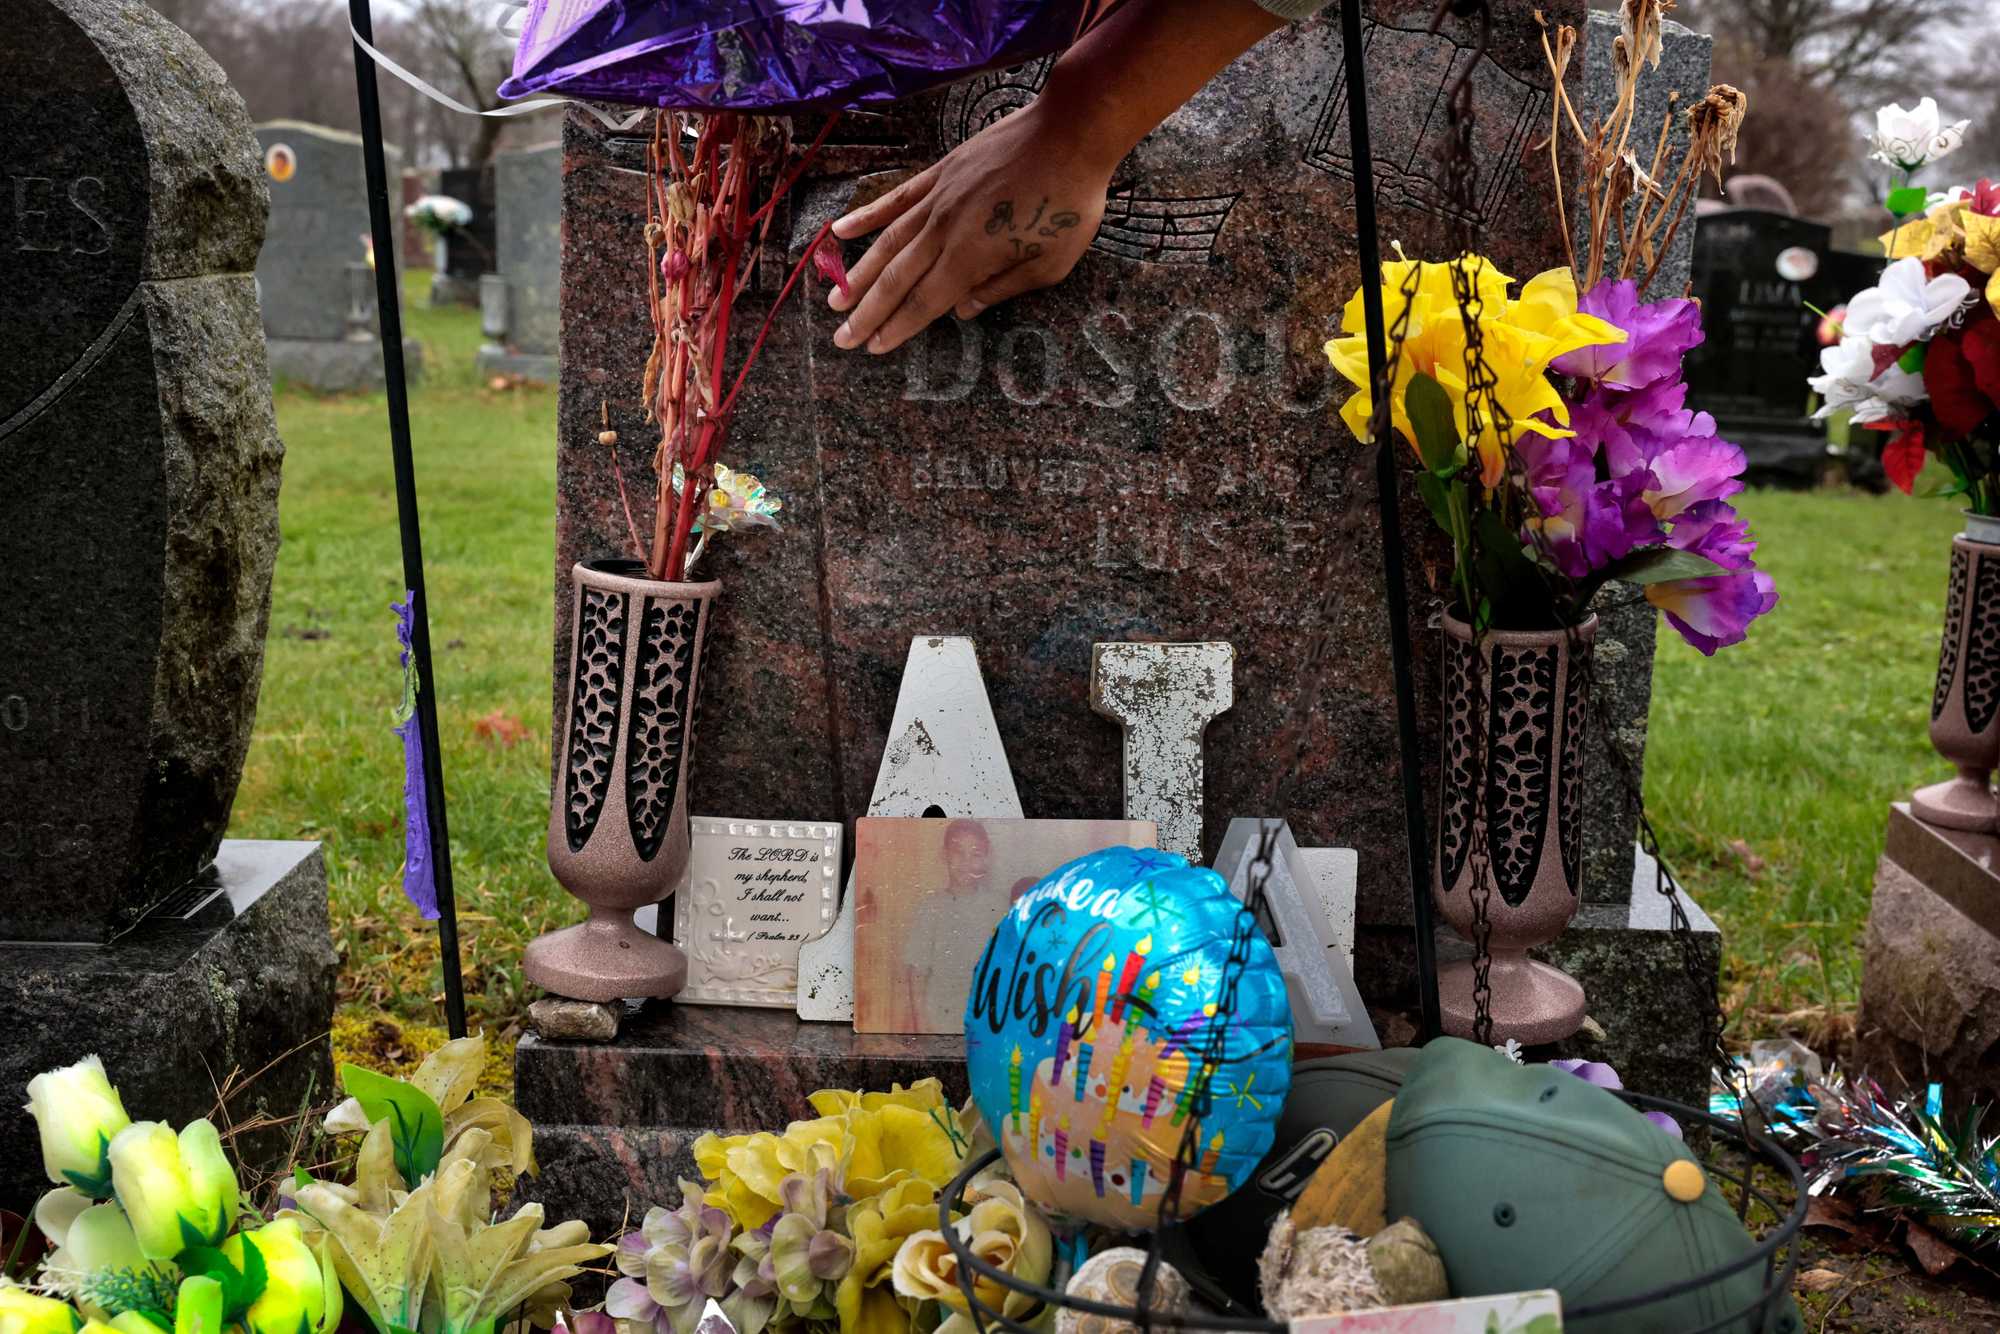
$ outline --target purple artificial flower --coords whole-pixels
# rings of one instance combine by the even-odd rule
[[[1550,1066],[1570,1074],[1596,1087],[1611,1090],[1622,1090],[1624,1086],[1615,1069],[1607,1063],[1570,1059],[1560,1059],[1547,1062]],[[1648,1111],[1641,1114],[1648,1120],[1677,1139],[1683,1138],[1681,1128],[1671,1117],[1662,1112]]]
[[[1753,568],[1724,574],[1647,585],[1646,597],[1690,645],[1705,655],[1745,640],[1749,623],[1774,607],[1778,599],[1771,576]]]
[[[1752,568],[1752,557],[1757,543],[1750,537],[1746,523],[1730,505],[1721,500],[1710,500],[1692,506],[1679,515],[1667,539],[1669,546],[1705,557],[1730,572]]]
[[[1523,544],[1539,547],[1565,576],[1578,580],[1644,546],[1662,541],[1665,535],[1645,496],[1656,483],[1653,473],[1641,469],[1599,480],[1597,459],[1603,443],[1589,432],[1599,426],[1615,427],[1608,416],[1586,417],[1575,436],[1554,439],[1526,436],[1515,446],[1527,471],[1528,491],[1542,517],[1529,520]]]
[[[1640,302],[1636,283],[1630,280],[1601,281],[1578,299],[1578,311],[1604,320],[1626,332],[1626,342],[1585,347],[1556,358],[1552,364],[1558,372],[1616,388],[1635,389],[1669,377],[1678,379],[1683,355],[1703,341],[1699,304],[1690,298]]]
[[[1655,452],[1646,463],[1656,482],[1646,493],[1646,502],[1657,517],[1668,520],[1701,503],[1723,499],[1745,489],[1741,476],[1747,462],[1742,448],[1711,435],[1692,435]],[[1706,414],[1695,414],[1697,420],[1708,419]]]

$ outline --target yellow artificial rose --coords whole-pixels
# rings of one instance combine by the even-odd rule
[[[1450,399],[1461,438],[1467,430],[1465,363],[1468,330],[1453,285],[1454,269],[1467,276],[1480,304],[1477,321],[1486,363],[1496,377],[1494,397],[1512,420],[1514,432],[1531,431],[1547,436],[1567,436],[1568,408],[1546,373],[1554,358],[1585,347],[1625,342],[1625,331],[1578,310],[1574,279],[1567,268],[1550,270],[1528,281],[1517,300],[1507,296],[1513,281],[1481,257],[1468,255],[1449,264],[1393,261],[1383,265],[1384,328],[1391,335],[1407,307],[1402,354],[1393,372],[1392,425],[1415,448],[1416,440],[1405,406],[1409,383],[1420,372],[1436,380]],[[1332,366],[1359,390],[1342,405],[1341,419],[1365,442],[1373,407],[1366,344],[1363,296],[1358,291],[1344,309],[1342,326],[1347,335],[1330,340],[1324,348]],[[1505,470],[1505,456],[1491,412],[1482,412],[1482,428],[1476,442],[1483,485],[1496,486]],[[1402,286],[1416,266],[1416,289],[1406,301]],[[1546,411],[1551,421],[1536,419]]]
[[[1053,1264],[1053,1242],[1046,1224],[1011,1181],[992,1179],[984,1182],[984,1195],[954,1227],[962,1244],[988,1265],[1011,1276],[1036,1284],[1046,1283]],[[899,1296],[918,1302],[934,1300],[955,1312],[948,1326],[970,1313],[961,1285],[957,1258],[941,1231],[930,1229],[910,1235],[899,1249],[891,1271],[894,1290]],[[1035,1305],[1035,1299],[983,1277],[974,1280],[974,1295],[987,1307],[1001,1310],[1010,1318],[1020,1318]]]
[[[885,1285],[905,1238],[936,1225],[939,1219],[936,1190],[926,1182],[911,1177],[849,1208],[848,1228],[855,1245],[855,1255],[848,1274],[840,1281],[835,1298],[842,1334],[903,1334],[909,1327],[908,1317],[896,1299],[892,1286]]]
[[[220,1283],[214,1278],[198,1275],[192,1275],[183,1279],[179,1288],[174,1313],[174,1334],[223,1334],[224,1293]]]
[[[130,1123],[117,1090],[110,1083],[98,1056],[90,1055],[70,1066],[38,1075],[29,1081],[27,1109],[37,1122],[45,1171],[50,1181],[58,1186],[73,1185],[97,1199],[108,1198],[111,1191],[107,1155],[110,1142]]]
[[[115,1202],[92,1204],[77,1191],[64,1188],[49,1192],[37,1206],[36,1223],[56,1249],[44,1262],[43,1277],[57,1290],[75,1300],[86,1316],[109,1318],[100,1284],[107,1280],[129,1286],[150,1284],[170,1290],[177,1279],[177,1271],[169,1264],[145,1257],[123,1209]],[[80,1200],[86,1206],[79,1210],[73,1207]]]
[[[227,1259],[241,1271],[244,1267],[245,1244],[254,1245],[268,1274],[265,1290],[240,1318],[249,1334],[319,1334],[337,1327],[341,1311],[340,1285],[329,1260],[307,1243],[296,1218],[281,1218],[261,1228],[229,1237],[220,1248]]]
[[[77,1312],[65,1302],[32,1293],[0,1278],[0,1334],[74,1334],[81,1322]]]
[[[238,1211],[238,1183],[213,1124],[204,1119],[189,1123],[177,1138],[164,1122],[137,1122],[119,1133],[108,1148],[114,1187],[144,1254],[152,1259],[172,1259],[190,1244],[216,1245],[228,1232]]]

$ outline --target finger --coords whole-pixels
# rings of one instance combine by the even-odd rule
[[[964,288],[964,279],[948,272],[945,265],[936,265],[920,278],[896,310],[867,342],[867,351],[877,355],[892,351],[953,308]]]
[[[910,291],[931,268],[941,252],[942,242],[937,228],[926,228],[898,253],[834,335],[835,346],[845,349],[859,347],[868,341],[892,313],[898,309]]]
[[[828,305],[836,311],[851,309],[863,299],[889,264],[915,239],[929,221],[930,209],[927,201],[898,217],[871,245],[866,253],[848,272],[848,284],[845,292],[836,286],[828,294]]]
[[[849,212],[834,222],[832,229],[833,235],[841,239],[850,239],[878,229],[906,212],[927,194],[937,178],[940,164],[934,165],[903,182],[873,201]]]
[[[973,318],[987,309],[1021,294],[1050,285],[1053,280],[1036,264],[1020,264],[995,275],[975,288],[957,304],[956,313],[963,319]]]

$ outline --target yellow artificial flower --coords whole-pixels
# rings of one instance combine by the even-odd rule
[[[238,1182],[213,1124],[204,1118],[189,1123],[178,1136],[163,1122],[142,1122],[129,1125],[112,1140],[107,1151],[115,1191],[144,1254],[151,1259],[172,1259],[190,1244],[216,1245],[231,1229],[239,1207]]]
[[[905,1239],[938,1224],[937,1190],[924,1181],[909,1177],[871,1198],[851,1206],[847,1224],[856,1248],[853,1263],[836,1290],[835,1303],[840,1318],[841,1334],[906,1334],[910,1321],[887,1281],[892,1278],[893,1265]]]
[[[2000,273],[2000,218],[1968,212],[1962,218],[1965,234],[1965,257],[1968,263],[1983,273]]]
[[[0,1277],[0,1334],[73,1334],[82,1322],[77,1312],[65,1302],[32,1293]]]
[[[1046,1223],[1010,1180],[990,1179],[984,1183],[983,1196],[955,1226],[960,1241],[985,1263],[1011,1276],[1036,1284],[1046,1283],[1053,1263],[1053,1242]],[[962,1289],[957,1258],[941,1231],[929,1229],[909,1235],[899,1249],[891,1271],[896,1294],[917,1302],[935,1300],[954,1312],[939,1329],[972,1330],[968,1304]],[[1036,1300],[983,1277],[974,1281],[974,1293],[988,1308],[999,1309],[1010,1318],[1023,1317]]]
[[[27,1085],[29,1100],[25,1108],[37,1122],[45,1171],[55,1186],[77,1185],[96,1200],[110,1197],[109,1142],[130,1124],[117,1090],[111,1084],[99,1057],[93,1054],[70,1066],[36,1075]]]
[[[254,1244],[268,1276],[264,1290],[238,1318],[247,1334],[320,1334],[338,1327],[342,1308],[341,1289],[328,1252],[329,1244],[323,1241],[319,1250],[307,1242],[297,1219],[285,1216],[260,1228],[232,1235],[221,1244],[222,1254],[241,1271],[245,1267],[245,1246]]]
[[[1547,376],[1549,365],[1559,356],[1585,347],[1625,342],[1624,330],[1578,310],[1574,278],[1567,268],[1546,271],[1527,282],[1516,300],[1506,294],[1514,281],[1481,256],[1467,255],[1449,264],[1402,260],[1383,264],[1384,330],[1393,331],[1407,306],[1409,314],[1392,388],[1392,425],[1414,448],[1416,443],[1405,404],[1409,384],[1419,371],[1436,380],[1450,399],[1461,438],[1467,430],[1465,357],[1468,331],[1453,286],[1454,271],[1468,275],[1479,304],[1476,321],[1486,362],[1497,379],[1492,395],[1511,419],[1515,433],[1528,430],[1547,436],[1567,436],[1568,408]],[[1342,405],[1341,418],[1365,442],[1373,406],[1368,365],[1362,295],[1358,290],[1343,312],[1344,335],[1324,345],[1331,365],[1358,390]],[[1498,485],[1507,462],[1491,412],[1482,411],[1482,427],[1476,442],[1483,485]],[[1415,292],[1406,300],[1402,288],[1414,264],[1418,270]]]

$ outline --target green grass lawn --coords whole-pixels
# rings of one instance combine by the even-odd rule
[[[1860,940],[1887,803],[1944,773],[1925,733],[1953,508],[1946,503],[1824,492],[1752,494],[1743,501],[1783,600],[1746,643],[1706,661],[1662,629],[1647,770],[1648,805],[1670,859],[1726,931],[1731,999],[1744,1037],[1768,1031],[1770,1014],[1852,1004],[1859,980]],[[547,802],[555,396],[549,388],[488,389],[473,371],[477,314],[425,306],[426,274],[408,280],[407,326],[426,345],[427,371],[411,407],[425,534],[467,996],[475,1022],[505,1026],[525,1004],[518,962],[525,941],[577,911],[548,874],[543,849]],[[330,865],[344,1002],[413,1020],[434,1021],[440,984],[436,939],[400,896],[402,759],[389,714],[400,693],[389,604],[403,593],[383,398],[324,398],[281,385],[276,402],[286,454],[280,553],[261,711],[232,831],[236,836],[322,839]]]

